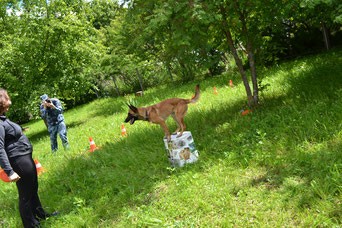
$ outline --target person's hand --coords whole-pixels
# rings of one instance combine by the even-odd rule
[[[20,176],[15,172],[13,172],[15,173],[10,176],[9,177],[10,181],[13,182],[17,182],[20,178]]]
[[[54,108],[55,107],[53,103],[51,102],[46,102],[46,100],[44,104],[46,108],[47,107]]]
[[[45,101],[43,101],[42,104],[45,110],[47,108],[47,104],[49,104]]]

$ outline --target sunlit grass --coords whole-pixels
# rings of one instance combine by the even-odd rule
[[[42,121],[35,121],[26,125],[29,129],[25,132],[34,144],[34,157],[39,159],[45,170],[39,177],[41,202],[49,210],[60,210],[61,216],[42,222],[45,227],[230,227],[339,227],[341,223],[342,157],[341,153],[342,145],[342,97],[341,93],[342,77],[342,63],[341,50],[296,60],[258,72],[263,85],[268,85],[261,93],[261,106],[248,116],[241,116],[240,111],[246,107],[244,89],[240,79],[227,75],[183,85],[164,86],[146,91],[144,97],[129,96],[113,99],[101,99],[88,104],[68,110],[65,114],[71,148],[70,152],[61,150],[55,155],[51,154],[48,134]],[[194,138],[196,147],[200,152],[199,162],[180,168],[171,168],[163,144],[163,132],[159,126],[143,122],[137,122],[133,125],[125,124],[129,137],[122,137],[119,131],[127,112],[126,102],[133,101],[140,106],[149,105],[170,97],[192,98],[197,82],[201,85],[202,96],[199,102],[190,105],[185,121]],[[4,227],[20,227],[21,223],[17,206],[17,195],[15,185],[0,182],[0,224]],[[89,152],[89,137],[93,138],[99,149],[93,153]],[[167,122],[171,130],[175,129],[175,123],[171,120]],[[230,78],[234,81],[235,88],[228,87]],[[213,86],[217,88],[218,94],[214,94]]]

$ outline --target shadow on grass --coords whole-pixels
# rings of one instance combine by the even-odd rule
[[[34,143],[45,137],[49,137],[48,129],[44,126],[45,127],[41,129],[43,130],[33,133],[33,134],[29,132],[29,129],[27,129],[27,132],[23,132],[28,136],[31,143]],[[67,129],[71,129],[79,126],[83,124],[85,122],[83,121],[72,121],[74,122],[67,123]],[[42,121],[44,120],[39,120]]]
[[[297,177],[306,179],[302,185],[312,190],[296,191],[299,206],[310,206],[311,198],[320,199],[327,196],[333,197],[339,189],[332,190],[332,186],[341,184],[338,180],[330,185],[321,193],[313,187],[313,183],[324,186],[327,180],[335,178],[331,168],[337,163],[341,164],[341,142],[306,153],[307,145],[315,145],[332,142],[340,130],[341,125],[337,124],[336,117],[340,120],[342,111],[339,107],[342,100],[338,93],[342,80],[341,71],[330,74],[331,62],[320,62],[318,58],[317,64],[300,76],[287,79],[291,89],[286,96],[265,100],[265,105],[256,110],[252,115],[243,117],[237,112],[244,101],[240,100],[232,104],[223,103],[219,108],[193,111],[187,115],[185,122],[193,134],[197,148],[200,152],[200,161],[196,164],[179,169],[175,172],[170,171],[162,140],[162,130],[158,127],[149,127],[142,133],[135,133],[119,141],[102,145],[100,149],[91,154],[85,152],[79,156],[68,160],[64,159],[64,163],[58,173],[46,184],[47,192],[56,192],[56,196],[49,196],[42,193],[42,197],[54,197],[65,214],[71,214],[87,210],[94,215],[95,221],[105,220],[109,218],[114,221],[121,216],[129,216],[129,212],[121,209],[130,207],[137,208],[153,202],[159,183],[173,175],[179,175],[190,170],[202,172],[206,163],[214,163],[218,159],[232,160],[229,164],[239,167],[243,166],[247,167],[253,164],[266,167],[267,173],[261,177],[255,177],[249,185],[254,186],[266,183],[270,189],[281,187],[288,178]],[[112,109],[111,103],[97,109],[97,115],[107,115],[122,111],[120,106]],[[164,92],[151,93],[144,97],[142,101],[147,102],[150,98],[160,96],[160,100],[164,99],[163,94],[169,94],[169,88],[165,88]],[[209,89],[216,83],[206,82],[202,88]],[[174,93],[181,91],[174,87]],[[328,72],[323,74],[317,72]]]

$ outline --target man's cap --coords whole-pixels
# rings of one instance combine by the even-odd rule
[[[49,98],[47,94],[43,94],[45,95],[40,96],[40,99],[43,101],[47,100]]]

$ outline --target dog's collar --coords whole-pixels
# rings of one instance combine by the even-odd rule
[[[149,121],[149,114],[147,110],[145,110],[145,115],[144,120]]]

